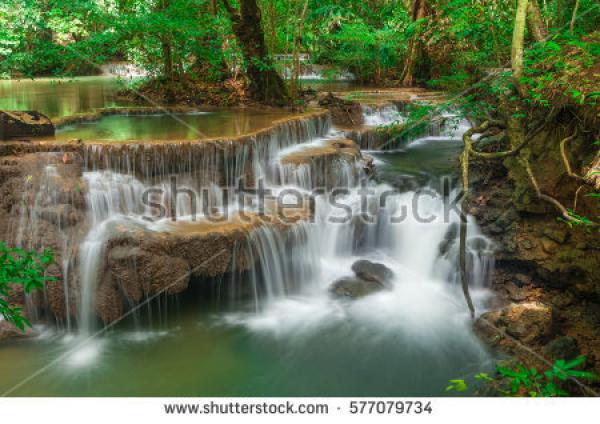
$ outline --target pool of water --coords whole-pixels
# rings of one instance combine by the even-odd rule
[[[445,176],[456,176],[458,171],[458,158],[463,146],[461,141],[442,138],[428,137],[411,143],[402,148],[388,151],[371,151],[367,153],[376,159],[376,173],[379,178],[395,186],[405,186],[407,181],[413,181],[420,186],[426,183],[432,184],[437,187],[440,179]]]
[[[232,137],[253,132],[270,126],[276,120],[292,116],[292,113],[282,111],[250,109],[228,109],[186,113],[146,115],[131,115],[127,116],[119,115],[107,116],[95,122],[81,123],[65,127],[58,130],[54,138],[60,141],[79,139],[86,141],[106,141],[117,142],[137,140],[143,141],[154,140],[158,141],[175,140],[187,140],[217,137]]]
[[[70,79],[63,79],[41,78],[33,80],[0,80],[0,109],[15,110],[36,110],[46,115],[52,119],[85,112],[90,112],[98,108],[125,106],[134,106],[131,103],[116,97],[117,92],[128,85],[130,80],[104,76],[94,76],[92,77],[81,77]]]
[[[33,80],[24,79],[20,80],[0,80],[0,109],[15,110],[36,110],[45,114],[52,119],[92,111],[98,108],[134,106],[141,106],[116,96],[118,92],[134,82],[136,78],[117,78],[110,76],[89,76],[91,77],[63,78],[40,78]],[[356,84],[352,82],[340,81],[313,81],[309,80],[300,82],[303,87],[326,91],[347,91],[356,89]]]
[[[175,306],[174,301],[169,304],[168,323],[161,323],[155,309],[153,326],[147,324],[137,329],[130,322],[90,340],[81,340],[49,329],[36,340],[21,341],[0,347],[0,393],[15,396],[374,396],[403,396],[444,395],[448,378],[468,378],[491,367],[491,359],[467,329],[469,319],[461,313],[464,305],[459,304],[439,310],[414,306],[416,298],[438,304],[436,297],[448,295],[433,283],[424,285],[415,283],[390,296],[375,296],[347,307],[311,301],[307,298],[288,299],[272,306],[265,314],[259,315],[239,309],[232,311],[198,299],[191,304]],[[441,327],[440,320],[451,320]]]

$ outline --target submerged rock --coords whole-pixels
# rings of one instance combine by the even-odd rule
[[[4,140],[17,137],[29,137],[52,136],[55,130],[53,125],[49,118],[42,114],[36,111],[0,111],[0,139]]]
[[[351,267],[352,270],[358,278],[371,282],[375,282],[381,284],[382,286],[386,286],[390,283],[394,276],[393,271],[384,265],[379,263],[375,263],[367,260],[357,260]]]
[[[358,260],[351,266],[356,276],[350,277],[343,277],[333,282],[329,288],[329,292],[336,297],[356,299],[387,289],[391,288],[391,284],[394,274],[389,268],[382,264],[373,262],[366,260]]]
[[[343,277],[332,283],[329,289],[329,292],[336,297],[356,299],[384,290],[385,286],[379,282],[373,281],[369,281],[354,277]]]

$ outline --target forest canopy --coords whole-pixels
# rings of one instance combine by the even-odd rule
[[[262,26],[267,51],[270,56],[300,52],[309,54],[312,62],[351,72],[361,81],[379,84],[400,81],[409,84],[431,81],[434,85],[447,87],[462,86],[491,68],[503,68],[509,63],[516,2],[502,0],[257,0],[261,18],[257,24]],[[235,19],[226,9],[238,9],[240,2],[215,0],[76,0],[67,2],[56,0],[4,0],[0,5],[0,74],[6,77],[30,77],[44,75],[80,75],[97,73],[99,65],[116,61],[132,62],[153,75],[169,78],[184,74],[207,81],[219,81],[229,77],[242,61],[243,53],[235,36]],[[595,0],[534,0],[529,3],[539,20],[529,23],[529,38],[535,41],[543,36],[558,37],[562,41],[578,40],[597,29],[600,13]],[[406,62],[412,62],[409,70]]]

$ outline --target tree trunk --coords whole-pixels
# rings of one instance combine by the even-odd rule
[[[174,73],[172,41],[172,35],[170,31],[166,31],[160,34],[161,50],[162,57],[163,63],[163,72],[164,76],[171,85],[174,81]],[[170,7],[169,0],[161,0],[158,4],[158,8],[159,12],[163,13]]]
[[[527,21],[529,30],[533,37],[537,42],[544,42],[548,36],[548,32],[544,23],[537,0],[529,0],[528,12]]]
[[[251,98],[261,103],[279,106],[285,105],[289,100],[287,89],[282,79],[275,69],[267,53],[264,34],[261,24],[261,13],[256,0],[240,0],[240,9],[239,13],[229,4],[228,0],[222,0],[223,4],[229,13],[235,35],[240,45],[246,65],[246,72],[249,82],[249,93]]]
[[[513,32],[511,55],[512,76],[514,85],[522,95],[522,89],[520,81],[523,74],[523,63],[524,45],[525,27],[528,4],[528,0],[518,0],[517,8]]]
[[[402,81],[402,85],[406,87],[410,87],[415,85],[414,73],[417,60],[421,56],[422,50],[421,42],[419,40],[419,34],[415,34],[409,44],[407,55],[404,66]],[[426,15],[426,0],[413,0],[412,7],[412,21],[414,22],[425,17]]]
[[[168,35],[162,35],[161,38],[162,53],[163,59],[163,70],[165,78],[171,83],[174,81],[173,60],[173,57],[171,45]]]
[[[298,20],[297,32],[295,36],[295,40],[294,45],[292,71],[291,92],[291,96],[294,101],[297,97],[298,91],[298,83],[300,71],[300,61],[299,56],[302,45],[302,37],[304,21],[308,6],[308,0],[305,1],[303,8]]]
[[[576,0],[573,11],[570,23],[570,32],[573,33],[575,25],[575,23],[577,19],[577,13],[579,8],[580,2],[579,0]]]

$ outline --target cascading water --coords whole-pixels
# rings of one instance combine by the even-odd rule
[[[63,256],[64,274],[78,266],[79,304],[70,306],[77,310],[77,326],[84,335],[93,334],[97,296],[107,274],[107,242],[125,226],[152,232],[172,232],[171,212],[181,221],[191,220],[192,209],[188,195],[176,196],[172,189],[170,177],[177,176],[177,189],[188,188],[212,209],[235,208],[225,189],[235,185],[241,177],[253,182],[262,177],[274,196],[293,187],[306,196],[326,180],[327,192],[315,195],[313,222],[301,222],[291,226],[261,225],[249,229],[245,238],[232,249],[233,258],[246,253],[255,266],[245,269],[232,268],[224,278],[234,291],[231,309],[212,308],[193,296],[193,286],[179,300],[190,304],[194,314],[190,320],[180,315],[159,331],[149,330],[145,321],[131,333],[126,321],[107,337],[100,337],[103,348],[85,347],[68,356],[64,369],[87,367],[89,371],[48,375],[31,393],[83,394],[218,395],[420,395],[442,394],[447,380],[482,371],[490,358],[474,336],[458,278],[458,213],[444,219],[445,196],[426,183],[413,190],[400,191],[388,184],[368,180],[359,161],[329,162],[326,169],[311,164],[284,164],[281,158],[298,151],[323,148],[329,142],[346,135],[330,128],[328,119],[314,118],[239,140],[206,143],[102,145],[83,146],[89,232],[80,242],[77,262]],[[329,285],[340,278],[353,276],[352,265],[363,258],[386,265],[394,274],[389,288],[359,299],[348,300],[332,297]],[[470,286],[477,311],[483,311],[488,293],[485,282],[493,268],[493,246],[469,217],[467,251]],[[167,216],[153,223],[141,218],[152,213],[141,206],[142,193],[149,188],[162,188],[159,202],[167,206]],[[367,126],[379,126],[402,118],[393,106],[375,111],[365,110]],[[149,369],[159,370],[178,361],[186,365],[183,373],[158,384],[147,378]],[[452,134],[436,129],[411,143],[434,143],[439,137],[458,138],[464,125]],[[6,384],[17,378],[0,363]],[[50,344],[38,362],[46,364],[48,350],[63,351]],[[331,186],[347,190],[333,196]],[[256,204],[251,202],[245,208],[256,213]]]
[[[96,320],[95,301],[96,292],[104,271],[107,241],[118,231],[118,227],[134,225],[156,231],[169,231],[169,226],[161,225],[161,221],[153,224],[143,218],[151,215],[149,209],[142,206],[143,194],[150,188],[160,190],[159,204],[165,205],[168,216],[182,222],[200,219],[203,212],[228,207],[236,200],[231,189],[225,192],[215,181],[230,189],[236,186],[237,182],[247,176],[269,180],[266,164],[282,150],[299,143],[318,139],[330,131],[330,123],[328,118],[317,117],[277,126],[271,133],[252,139],[250,145],[228,146],[213,150],[213,155],[205,155],[207,145],[193,146],[188,145],[178,146],[183,150],[187,149],[188,156],[182,160],[178,157],[170,158],[172,151],[167,151],[165,156],[153,156],[151,160],[142,161],[136,157],[141,146],[133,146],[126,155],[120,155],[121,151],[113,153],[99,146],[92,146],[87,150],[86,165],[89,169],[97,169],[83,173],[87,188],[86,200],[90,230],[79,246],[80,304],[78,310],[78,325],[82,333],[90,333]],[[289,280],[288,268],[282,264],[281,255],[285,246],[283,237],[273,229],[259,228],[251,233],[249,241],[259,266],[265,275],[274,274],[283,282]],[[192,208],[192,197],[197,205]],[[138,179],[135,175],[140,175],[145,181]],[[227,155],[230,146],[232,154]]]

